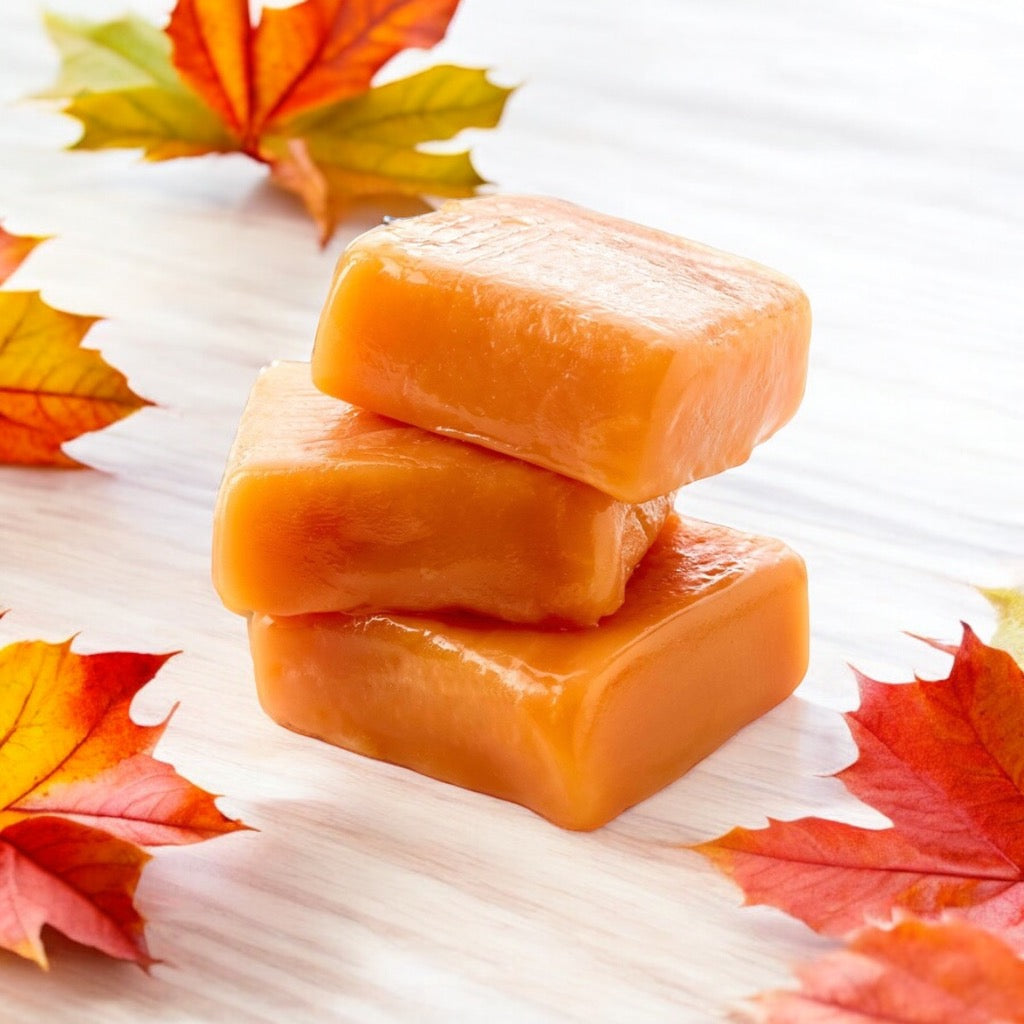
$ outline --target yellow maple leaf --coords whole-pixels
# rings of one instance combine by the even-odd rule
[[[81,464],[62,450],[62,444],[86,432],[98,430],[151,403],[132,392],[123,373],[110,366],[96,350],[81,347],[82,340],[97,318],[55,310],[44,301],[37,292],[0,292],[0,462],[27,465],[77,466]]]

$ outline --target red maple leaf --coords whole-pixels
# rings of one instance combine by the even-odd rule
[[[822,932],[841,936],[869,919],[888,920],[896,907],[929,918],[951,910],[977,925],[997,929],[1019,949],[1024,949],[1024,672],[1007,652],[984,645],[966,625],[959,648],[942,647],[955,655],[950,675],[943,680],[885,684],[860,676],[861,708],[844,716],[860,751],[856,761],[837,775],[853,793],[891,819],[892,828],[868,829],[814,817],[791,822],[772,821],[762,830],[735,829],[722,837],[695,847],[742,886],[748,903],[773,904]]]

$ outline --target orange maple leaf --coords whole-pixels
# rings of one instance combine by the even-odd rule
[[[259,138],[299,113],[368,91],[374,74],[395,54],[408,47],[431,47],[442,39],[460,0],[307,0],[286,9],[265,8],[259,21],[253,24],[248,0],[178,0],[167,29],[173,48],[173,62],[183,79],[217,111],[241,141],[243,150],[259,156]]]
[[[843,1024],[896,1021],[920,1024],[1024,1024],[1024,962],[999,937],[960,922],[928,923],[909,918],[889,929],[865,928],[854,935],[846,946],[796,970],[802,987],[799,991],[775,991],[758,997],[751,1018],[761,1024]]]
[[[0,463],[73,467],[82,465],[62,450],[62,444],[87,432],[98,430],[151,403],[133,392],[123,374],[109,365],[97,351],[82,347],[82,340],[98,318],[65,312],[49,306],[36,291],[0,291]],[[8,277],[43,238],[11,235],[0,229],[0,284]]]
[[[772,822],[763,830],[734,829],[723,837],[694,847],[740,884],[748,902],[777,906],[826,934],[841,935],[869,920],[888,920],[895,908],[931,918],[950,911],[980,926],[994,928],[1019,949],[1024,949],[1024,674],[1009,653],[983,644],[966,625],[959,648],[935,645],[956,655],[948,679],[888,685],[860,676],[861,707],[845,717],[859,749],[859,759],[837,774],[851,792],[886,815],[892,828],[869,829],[817,818]]]
[[[247,827],[226,817],[215,807],[214,798],[150,755],[168,722],[142,727],[130,718],[130,701],[170,656],[124,652],[78,655],[69,643],[17,642],[0,650],[0,893],[0,945],[46,966],[39,930],[45,923],[112,956],[150,965],[141,918],[132,901],[141,870],[149,856],[139,847],[192,843]]]

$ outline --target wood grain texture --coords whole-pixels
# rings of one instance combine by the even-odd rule
[[[51,304],[107,317],[89,337],[157,406],[71,447],[97,470],[71,473],[0,469],[1,641],[80,634],[79,649],[183,649],[138,700],[137,715],[150,720],[182,702],[160,752],[261,831],[158,854],[140,889],[154,954],[167,961],[149,976],[55,941],[51,975],[5,956],[1,1018],[9,1022],[404,1021],[715,1021],[742,996],[785,982],[788,964],[824,946],[802,926],[769,909],[740,909],[737,891],[679,845],[775,817],[821,812],[874,821],[821,774],[838,768],[853,751],[835,710],[856,700],[848,662],[889,679],[942,670],[946,659],[902,635],[902,630],[955,639],[963,617],[987,635],[992,615],[971,586],[1024,580],[1024,409],[1020,326],[1024,319],[1024,9],[1017,0],[859,0],[774,2],[465,0],[448,39],[433,55],[402,55],[390,74],[443,60],[496,67],[503,81],[523,83],[500,130],[475,141],[481,171],[506,190],[551,193],[751,256],[795,276],[810,293],[816,317],[809,390],[801,414],[741,468],[688,488],[679,505],[689,514],[781,536],[806,555],[812,580],[813,664],[799,694],[737,737],[677,784],[593,835],[565,834],[523,810],[322,746],[274,727],[256,706],[242,622],[219,607],[208,577],[212,501],[238,416],[257,368],[273,358],[306,358],[332,266],[344,242],[380,214],[369,210],[320,253],[310,224],[241,157],[143,165],[132,153],[62,154],[76,125],[19,98],[46,85],[56,68],[33,2],[0,4],[0,212],[9,230],[57,235],[18,272],[13,287],[42,287]],[[63,13],[101,17],[122,12],[122,0],[62,0]],[[162,21],[170,5],[137,0],[131,8]]]

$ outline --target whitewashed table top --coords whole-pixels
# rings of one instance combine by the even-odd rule
[[[93,472],[0,471],[0,640],[77,637],[78,650],[181,650],[135,704],[148,721],[181,703],[159,752],[258,830],[156,855],[139,889],[152,952],[165,961],[149,975],[54,940],[50,975],[12,956],[0,956],[0,1019],[20,1022],[563,1021],[714,1022],[740,998],[787,982],[789,964],[826,946],[802,925],[766,908],[741,909],[739,892],[684,845],[774,817],[821,813],[868,820],[827,774],[852,754],[838,710],[856,703],[849,663],[887,679],[944,670],[947,661],[903,632],[957,639],[962,618],[988,636],[993,616],[972,585],[1024,581],[1024,6],[1016,0],[774,0],[632,0],[465,0],[447,39],[434,53],[403,55],[393,73],[444,60],[494,68],[501,82],[522,84],[500,129],[474,140],[480,170],[505,190],[554,194],[753,257],[793,275],[810,293],[816,320],[808,394],[799,416],[741,468],[688,488],[678,504],[690,514],[786,538],[809,562],[813,624],[811,671],[795,697],[746,730],[676,784],[592,835],[564,833],[527,811],[327,747],[276,728],[257,707],[242,621],[220,608],[208,578],[212,502],[239,413],[257,368],[274,358],[305,358],[336,254],[374,215],[349,223],[323,252],[303,215],[240,156],[144,165],[133,153],[65,154],[77,125],[19,97],[48,85],[56,65],[33,2],[0,4],[0,214],[13,232],[54,234],[11,283],[41,288],[54,306],[106,316],[89,338],[157,406],[70,446]],[[170,6],[150,0],[53,0],[59,11],[103,18],[130,8],[161,21]]]

